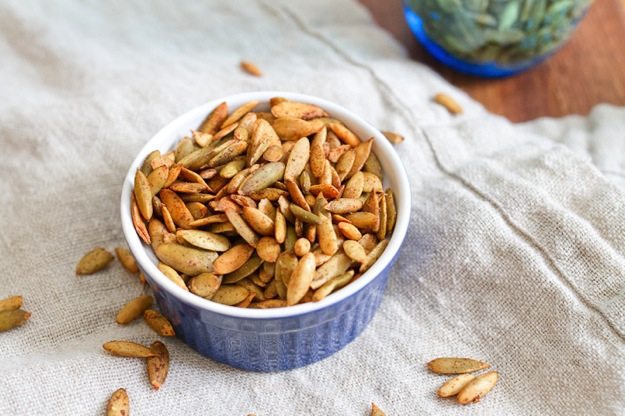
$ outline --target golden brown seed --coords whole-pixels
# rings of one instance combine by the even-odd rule
[[[286,300],[278,299],[271,299],[263,301],[254,303],[253,302],[250,306],[251,308],[264,309],[275,308],[284,307],[288,306]]]
[[[343,155],[348,152],[353,148],[349,145],[341,145],[339,146],[334,148],[330,150],[327,156],[327,159],[331,162],[336,164]]]
[[[336,290],[348,284],[352,279],[355,271],[351,270],[346,273],[341,274],[333,278],[324,284],[315,291],[312,298],[312,301],[319,301],[323,299]]]
[[[378,216],[372,213],[368,212],[358,212],[347,215],[346,217],[351,223],[361,231],[368,230],[373,230],[379,222]]]
[[[237,212],[231,209],[226,209],[225,213],[229,221],[238,233],[247,243],[253,247],[256,247],[259,239],[257,235],[254,231],[243,219]]]
[[[248,146],[248,142],[240,140],[233,139],[227,143],[227,147],[217,154],[210,159],[207,165],[208,166],[213,168],[224,164],[229,162],[237,157],[241,155],[246,151]]]
[[[385,416],[385,414],[376,404],[372,402],[371,407],[372,405],[371,412],[371,416]]]
[[[186,205],[188,209],[191,213],[195,220],[199,219],[204,218],[208,211],[207,207],[203,204],[199,202],[188,202],[190,203],[186,203]]]
[[[31,313],[20,309],[15,309],[13,310],[6,310],[0,313],[0,332],[4,332],[22,325],[31,317]]]
[[[76,275],[87,275],[92,274],[103,269],[114,259],[113,255],[103,248],[97,247],[84,255],[78,263],[76,269]]]
[[[238,121],[246,114],[252,110],[258,105],[259,101],[254,100],[244,104],[239,107],[222,123],[221,127],[222,129],[233,124]]]
[[[175,233],[176,231],[176,225],[170,212],[168,208],[164,205],[161,208],[161,212],[164,224],[167,229],[167,231],[171,233]]]
[[[320,215],[321,221],[317,224],[318,232],[319,246],[324,254],[331,255],[337,252],[339,246],[337,237],[333,226],[330,218],[325,215]]]
[[[159,150],[155,150],[148,154],[144,160],[140,169],[146,176],[152,171],[151,162],[156,159],[161,157],[161,154]]]
[[[261,265],[263,261],[258,254],[253,254],[251,258],[247,261],[239,268],[233,272],[229,273],[223,277],[223,284],[232,284],[240,281],[256,272]]]
[[[165,243],[158,246],[155,250],[156,256],[164,263],[172,267],[179,272],[189,275],[197,275],[201,273],[212,271],[212,262],[217,258],[217,254],[211,251],[202,250],[188,247],[178,244]]]
[[[217,291],[211,300],[215,302],[227,305],[235,305],[243,301],[249,295],[249,291],[243,287],[236,285],[222,285]]]
[[[184,281],[177,271],[168,265],[163,263],[159,263],[157,267],[161,272],[173,282],[184,290],[189,291]]]
[[[275,147],[279,148],[279,153],[282,154],[282,150],[280,144],[280,140],[270,123],[262,119],[258,119],[255,123],[251,138],[251,143],[247,151],[247,164],[251,166],[256,163],[267,150],[271,147]],[[281,157],[271,161],[275,162],[280,161]]]
[[[268,216],[258,209],[250,207],[243,207],[243,216],[246,221],[251,227],[255,231],[265,236],[269,236],[274,234],[274,221]]]
[[[270,107],[272,107],[279,104],[279,103],[288,101],[286,98],[278,96],[274,97],[271,97],[269,101]]]
[[[339,251],[317,269],[313,281],[310,285],[312,289],[317,289],[331,279],[345,272],[352,266],[353,262],[343,251]]]
[[[381,241],[367,254],[367,258],[361,265],[358,272],[363,273],[369,269],[382,254],[386,248],[389,242],[389,238]]]
[[[355,226],[350,223],[346,222],[339,222],[338,227],[342,235],[346,238],[352,240],[361,240],[359,239],[363,237],[362,236],[361,232]]]
[[[198,296],[203,297],[210,300],[219,288],[222,282],[222,278],[220,275],[216,275],[212,273],[203,273],[197,276],[196,276],[189,280],[188,285],[190,291]]]
[[[143,218],[147,221],[152,217],[153,212],[152,199],[152,195],[150,183],[145,175],[141,170],[137,170],[135,177],[134,186],[134,193],[138,208]]]
[[[105,350],[113,355],[122,357],[143,358],[151,357],[157,355],[149,349],[149,348],[137,343],[129,341],[109,341],[102,345]]]
[[[363,192],[369,193],[370,192],[378,192],[382,193],[383,189],[381,181],[377,176],[371,173],[367,172],[362,172],[363,178]]]
[[[107,404],[107,408],[106,413],[107,416],[128,416],[130,413],[129,398],[125,389],[121,388],[113,393]]]
[[[284,180],[295,180],[301,174],[309,159],[310,153],[310,145],[309,140],[305,137],[303,137],[296,142],[288,156],[284,176]]]
[[[207,250],[221,252],[228,250],[230,247],[230,242],[228,238],[211,232],[198,230],[178,230],[176,235],[181,237],[186,242],[194,246]]]
[[[454,115],[461,114],[463,111],[462,107],[450,96],[443,93],[439,93],[434,96],[433,101],[446,108],[450,113]]]
[[[150,349],[157,355],[147,358],[147,371],[149,380],[152,387],[158,391],[165,381],[168,374],[170,358],[169,353],[165,345],[161,341],[156,341],[150,345]]]
[[[148,295],[143,295],[131,300],[127,303],[121,308],[117,314],[116,319],[116,323],[123,325],[127,324],[131,322],[143,314],[143,312],[147,309],[153,304],[153,300],[152,296]]]
[[[441,357],[443,358],[438,358],[431,361],[427,364],[428,368],[433,372],[437,374],[461,374],[468,373],[491,367],[488,363],[468,358],[452,357]]]
[[[383,135],[393,144],[398,144],[404,141],[405,138],[401,135],[393,132],[387,131],[382,131]]]
[[[267,148],[264,152],[262,158],[263,156],[263,159],[269,162],[276,162],[281,161],[284,155],[283,151],[281,146],[277,145],[272,145]]]
[[[480,375],[470,382],[458,393],[457,398],[458,403],[465,404],[477,402],[491,390],[498,381],[499,375],[497,371],[491,371]]]
[[[293,247],[294,252],[298,257],[302,257],[310,251],[311,245],[309,240],[305,238],[300,238],[295,242],[294,249]]]
[[[317,120],[313,120],[307,121],[302,119],[291,117],[280,117],[275,120],[273,124],[274,129],[280,138],[287,141],[292,141],[301,139],[302,137],[306,137],[321,130],[324,126],[324,122]]]
[[[279,211],[277,210],[275,220],[275,233],[274,235],[277,242],[281,244],[285,241],[287,230],[286,219],[284,215]]]
[[[289,281],[287,288],[287,303],[289,306],[297,304],[302,299],[309,289],[315,273],[315,256],[311,253],[306,253],[299,261]]]
[[[243,265],[252,255],[254,251],[253,247],[247,244],[239,244],[234,246],[217,258],[213,263],[214,272],[221,275],[233,272]]]
[[[243,60],[240,64],[241,68],[246,72],[251,75],[258,77],[262,76],[262,73],[260,69],[253,63],[252,62]]]
[[[363,171],[371,173],[377,176],[381,179],[383,178],[383,172],[380,161],[375,154],[371,152],[365,163],[363,167]]]
[[[343,244],[343,249],[346,255],[350,257],[353,260],[359,263],[366,261],[367,255],[363,247],[356,241],[350,240],[346,240]]]
[[[324,126],[320,131],[316,133],[311,143],[310,148],[310,164],[311,172],[314,176],[318,178],[322,176],[325,165],[325,158],[324,145],[326,141],[327,135],[327,130]]]
[[[256,249],[258,254],[262,260],[272,263],[276,261],[280,252],[280,245],[275,238],[269,237],[262,237],[259,241]]]
[[[373,192],[369,194],[367,199],[363,205],[362,210],[364,212],[369,212],[375,215],[375,221],[371,227],[371,231],[378,232],[380,223],[379,210],[379,200],[378,193]]]
[[[239,122],[239,127],[248,131],[248,132],[252,132],[254,127],[254,125],[258,119],[258,115],[254,112],[250,112],[243,116]]]
[[[151,239],[139,210],[133,193],[131,196],[131,218],[135,229],[140,238],[147,244],[151,244]]]
[[[276,118],[285,117],[293,117],[308,120],[321,117],[326,117],[327,113],[321,108],[311,104],[302,103],[290,101],[284,101],[270,107],[272,113]]]
[[[246,298],[242,301],[234,306],[242,308],[248,308],[252,301],[256,296],[256,293],[252,292],[250,292]]]
[[[134,257],[128,249],[120,247],[116,247],[115,252],[117,257],[120,262],[125,269],[132,273],[137,273],[139,270],[136,261]]]
[[[18,309],[22,307],[23,301],[23,297],[21,296],[12,296],[1,300],[0,301],[0,312],[10,311]]]
[[[363,202],[356,198],[339,198],[327,204],[324,208],[329,212],[339,214],[343,214],[355,212],[359,210],[363,207]]]
[[[186,229],[190,228],[190,224],[194,221],[194,217],[186,206],[183,200],[174,192],[168,189],[162,189],[159,194],[160,197],[163,203],[167,208],[175,224],[180,227]]]
[[[319,184],[315,185],[312,185],[309,190],[310,193],[316,196],[320,193],[327,199],[333,199],[339,196],[339,190],[333,186],[329,184]]]
[[[293,202],[306,211],[311,211],[307,201],[299,187],[295,181],[291,179],[285,179],[285,184]]]
[[[263,190],[270,186],[284,176],[285,164],[281,162],[272,162],[264,165],[250,174],[240,185],[238,193],[242,195],[249,195],[253,192]]]
[[[163,184],[162,188],[166,188],[168,187],[176,181],[183,167],[182,165],[178,164],[176,164],[171,167],[168,172],[168,176],[164,184]]]
[[[355,156],[354,163],[350,171],[346,176],[346,178],[350,178],[352,176],[357,172],[361,171],[363,167],[371,152],[372,147],[373,143],[373,139],[369,139],[369,140],[361,143],[356,147],[354,148]]]
[[[341,123],[335,122],[331,122],[328,126],[336,135],[342,142],[351,146],[354,147],[358,146],[360,144],[360,140],[354,133]]]
[[[150,195],[156,195],[165,184],[167,180],[169,173],[169,169],[166,165],[162,165],[154,170],[148,175],[147,179],[150,189]]]
[[[378,241],[375,235],[368,233],[370,234],[366,234],[358,241],[360,245],[362,245],[366,252],[369,253],[378,243]]]
[[[377,234],[377,238],[381,240],[385,239],[387,234],[388,220],[388,214],[386,200],[385,195],[381,195],[379,199],[379,216],[380,222]]]
[[[223,102],[214,109],[206,118],[202,123],[198,129],[201,132],[213,135],[217,132],[224,121],[227,117],[228,113],[228,106],[226,102]]]
[[[437,395],[444,398],[453,396],[457,394],[471,381],[476,377],[472,374],[462,374],[446,381],[437,391]]]
[[[161,336],[168,337],[175,336],[175,332],[173,327],[171,323],[159,312],[155,310],[151,309],[146,309],[143,314],[144,319],[148,326],[158,334]]]
[[[192,136],[198,146],[203,147],[201,148],[206,147],[213,142],[213,135],[199,131],[192,131]]]

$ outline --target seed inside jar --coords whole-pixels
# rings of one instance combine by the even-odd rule
[[[143,241],[151,244],[163,270],[169,270],[168,277],[198,296],[228,305],[254,308],[283,307],[322,299],[348,284],[372,265],[385,249],[394,227],[396,209],[392,191],[382,187],[383,171],[372,149],[372,139],[360,137],[346,125],[318,106],[275,97],[266,104],[270,112],[258,111],[263,105],[256,101],[246,103],[235,109],[229,109],[226,102],[216,107],[190,136],[181,138],[173,150],[162,154],[158,151],[151,152],[137,174],[134,196],[134,225]],[[206,276],[210,277],[210,288],[205,288]]]

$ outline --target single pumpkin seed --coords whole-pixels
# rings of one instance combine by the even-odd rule
[[[468,373],[488,368],[491,366],[484,362],[468,358],[452,357],[441,357],[443,358],[438,358],[431,361],[427,364],[428,368],[433,372],[437,374],[461,374]]]
[[[201,273],[212,271],[212,262],[218,257],[215,252],[192,248],[177,244],[160,244],[155,251],[157,257],[164,263],[172,267],[179,272],[189,275],[197,275]]]
[[[336,290],[341,288],[348,284],[352,279],[354,275],[354,271],[350,270],[333,278],[324,284],[315,291],[313,295],[313,301],[317,302],[323,299]]]
[[[280,245],[276,239],[271,237],[262,237],[259,241],[256,249],[258,254],[262,260],[272,263],[276,261],[280,252]]]
[[[230,273],[241,267],[252,255],[254,251],[253,247],[247,244],[239,244],[234,246],[217,258],[213,263],[214,273],[223,275]]]
[[[125,357],[140,358],[146,358],[158,355],[149,349],[149,348],[137,343],[129,341],[110,341],[103,344],[104,350],[115,356]]]
[[[23,301],[23,297],[21,296],[12,296],[7,298],[0,300],[0,312],[2,312],[16,310],[22,307]]]
[[[317,269],[313,280],[310,286],[313,289],[317,289],[331,279],[347,271],[352,266],[353,262],[343,251],[339,251],[319,267]]]
[[[444,398],[454,396],[460,392],[467,384],[476,377],[472,374],[461,374],[445,382],[437,391],[437,395]]]
[[[321,130],[324,126],[324,122],[314,119],[309,121],[293,117],[281,117],[274,120],[273,124],[273,128],[281,139],[288,141],[293,141],[301,139],[302,137],[306,137]]]
[[[170,337],[175,336],[175,331],[171,323],[159,312],[155,310],[151,309],[144,310],[143,316],[144,320],[151,329],[155,331],[158,335],[166,337]]]
[[[11,310],[5,310],[0,313],[0,332],[4,332],[22,325],[31,317],[31,313],[20,309],[13,309]]]
[[[352,240],[356,240],[356,241],[362,238],[362,234],[360,232],[353,224],[346,222],[339,222],[338,227],[341,233],[344,237],[349,239]]]
[[[143,295],[133,299],[124,305],[118,312],[116,318],[116,323],[123,325],[127,324],[131,322],[143,314],[143,312],[147,309],[153,304],[153,300],[152,296],[148,295]]]
[[[390,240],[386,239],[379,242],[367,255],[366,260],[362,263],[358,272],[363,273],[369,269],[382,254],[388,245],[389,241]]]
[[[103,269],[114,259],[113,255],[103,248],[97,247],[84,255],[78,263],[76,267],[76,275],[87,275],[92,274]]]
[[[254,192],[263,190],[267,188],[284,176],[285,164],[281,162],[271,162],[262,166],[247,177],[239,187],[238,193],[242,195],[248,195]]]
[[[289,179],[293,180],[299,176],[308,162],[310,154],[310,144],[308,138],[302,137],[301,139],[297,140],[288,156],[285,169],[284,176],[285,181]]]
[[[457,395],[457,401],[461,404],[465,404],[477,402],[489,392],[494,387],[498,380],[500,374],[496,371],[490,371],[478,376],[467,384],[464,387]]]
[[[162,273],[174,283],[181,288],[186,291],[188,291],[188,289],[185,282],[179,274],[175,269],[168,265],[163,263],[158,263],[157,267]]]
[[[246,103],[242,105],[232,112],[228,118],[222,123],[221,127],[222,129],[228,126],[233,124],[238,121],[246,114],[254,109],[259,103],[259,101],[254,100]]]
[[[128,416],[130,413],[129,398],[125,389],[121,388],[113,393],[109,400],[107,404],[106,415],[109,416]]]
[[[291,306],[297,304],[304,296],[309,289],[315,273],[315,259],[313,253],[308,253],[300,259],[289,280],[289,284],[287,286],[287,305]]]
[[[356,262],[361,263],[365,262],[367,258],[367,255],[363,247],[356,241],[350,240],[346,240],[343,244],[343,249],[346,255]]]
[[[164,344],[160,341],[156,341],[151,344],[150,350],[157,355],[147,358],[146,363],[148,378],[153,389],[159,390],[166,380],[168,374],[170,362],[170,358],[168,350]]]
[[[128,249],[120,247],[116,247],[115,252],[117,257],[120,262],[125,269],[132,273],[137,273],[139,270],[136,261],[134,257]]]
[[[223,278],[223,284],[232,284],[237,282],[251,275],[262,265],[263,261],[261,257],[257,254],[253,254],[243,265],[236,270],[227,274]]]
[[[249,61],[241,61],[240,65],[243,70],[247,73],[254,76],[258,77],[262,76],[262,72],[257,65]]]
[[[222,281],[222,277],[220,275],[216,275],[212,273],[203,273],[190,279],[188,283],[189,290],[193,293],[199,296],[207,299],[211,299],[214,295],[221,285]]]
[[[185,241],[193,246],[208,250],[220,252],[227,251],[230,247],[230,243],[229,239],[220,235],[206,231],[196,230],[177,230],[176,235],[181,237]]]
[[[249,291],[243,287],[235,285],[222,285],[217,291],[214,295],[211,300],[215,302],[227,305],[235,305],[243,301],[248,295]]]
[[[342,124],[337,122],[331,122],[328,126],[336,135],[342,142],[349,145],[353,147],[357,147],[360,143],[360,139],[350,130]]]
[[[225,101],[216,107],[206,118],[202,123],[198,129],[201,132],[213,135],[216,133],[227,117],[228,113],[228,105]]]

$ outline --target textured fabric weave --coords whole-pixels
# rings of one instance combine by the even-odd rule
[[[0,3],[0,207],[0,297],[22,293],[33,318],[22,328],[0,334],[0,415],[101,415],[111,392],[122,386],[129,390],[133,415],[243,415],[253,412],[260,416],[326,415],[366,415],[372,400],[390,415],[557,415],[625,415],[625,197],[621,189],[625,168],[625,110],[601,105],[589,117],[539,121],[518,126],[491,115],[424,66],[409,60],[403,51],[355,1],[113,1],[15,2]],[[122,328],[113,321],[119,307],[144,289],[117,262],[97,275],[76,278],[73,268],[82,254],[97,245],[111,249],[123,244],[118,208],[121,182],[135,154],[151,136],[175,116],[210,99],[238,92],[267,89],[304,92],[338,102],[381,128],[405,133],[407,140],[396,147],[410,176],[413,208],[410,229],[379,312],[361,336],[341,352],[315,365],[285,373],[265,374],[245,373],[205,359],[177,340],[166,340],[172,359],[170,375],[160,392],[149,389],[143,361],[111,357],[102,351],[102,343],[115,338],[150,343],[157,336],[140,321]],[[436,356],[468,356],[488,360],[501,374],[500,384],[480,404],[463,407],[434,395],[444,378],[427,372],[424,364]],[[429,99],[440,90],[455,95],[467,113],[455,119]],[[265,73],[259,79],[238,70],[240,59],[253,60]]]

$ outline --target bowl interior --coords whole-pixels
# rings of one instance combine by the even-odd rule
[[[392,146],[378,130],[351,112],[333,103],[316,97],[294,93],[267,91],[234,95],[209,102],[182,115],[161,129],[141,150],[130,167],[123,184],[121,199],[121,214],[123,231],[129,247],[140,266],[160,287],[186,303],[218,313],[245,318],[274,318],[299,315],[323,308],[340,301],[362,289],[386,267],[399,249],[407,231],[410,208],[410,191],[406,173],[400,160]],[[169,151],[183,137],[189,135],[190,129],[195,129],[201,123],[208,113],[220,103],[226,100],[231,110],[251,100],[260,100],[263,106],[259,105],[256,110],[266,111],[270,109],[267,103],[270,97],[281,96],[290,100],[310,103],[322,107],[333,117],[340,120],[361,138],[374,137],[373,150],[380,161],[384,170],[384,186],[392,188],[395,196],[397,209],[397,220],[390,242],[383,254],[363,276],[321,301],[274,309],[247,309],[224,305],[209,301],[180,288],[161,273],[156,266],[158,262],[151,248],[141,242],[134,229],[130,215],[130,194],[133,187],[134,174],[149,153],[157,149],[163,152]]]

